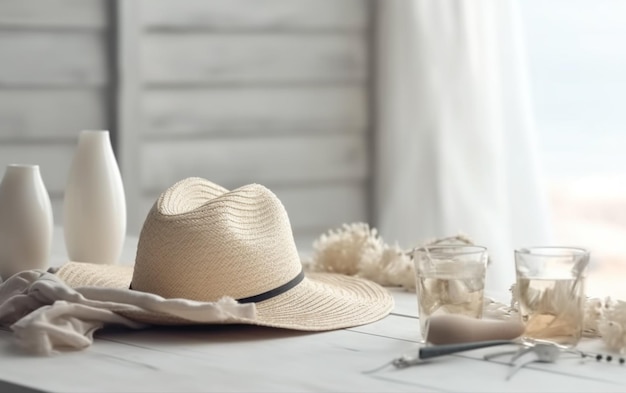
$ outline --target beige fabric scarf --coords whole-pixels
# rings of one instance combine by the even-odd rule
[[[140,329],[148,326],[118,313],[123,311],[125,315],[144,312],[155,312],[175,318],[191,319],[201,323],[227,322],[234,318],[243,318],[254,319],[256,315],[255,304],[239,304],[234,299],[225,297],[216,302],[200,302],[182,299],[165,299],[157,295],[136,291],[93,287],[71,288],[52,273],[38,270],[22,271],[0,284],[0,325],[9,326],[14,333],[18,345],[31,353],[49,355],[57,351],[86,348],[92,344],[94,332],[108,324],[122,325],[134,329]]]

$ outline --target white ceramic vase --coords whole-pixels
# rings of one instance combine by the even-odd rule
[[[47,269],[51,251],[53,227],[53,216],[50,199],[40,173],[39,165],[28,165],[14,164],[7,167],[0,185],[0,276],[5,280],[20,271],[34,269]]]
[[[126,204],[123,184],[119,168],[112,149],[109,131],[80,131],[77,148],[71,165],[64,197],[64,236],[68,256],[71,261],[105,264],[114,264],[119,261],[126,233]]]

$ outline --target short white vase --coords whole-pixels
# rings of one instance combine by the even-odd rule
[[[102,130],[80,132],[77,146],[70,169],[64,197],[64,236],[68,256],[71,261],[104,264],[115,264],[119,261],[126,233],[126,204],[123,184],[119,168],[112,149],[109,132]]]
[[[53,222],[53,216],[50,199],[40,173],[39,165],[30,165],[14,164],[7,167],[0,185],[0,275],[4,281],[20,271],[34,269],[44,269],[48,267],[52,244]]]

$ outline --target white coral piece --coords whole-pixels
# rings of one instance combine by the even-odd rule
[[[363,259],[358,276],[374,281],[382,285],[391,286],[400,286],[408,290],[415,289],[415,276],[412,261],[408,255],[396,245],[391,247],[385,244],[381,253],[377,259]]]
[[[602,320],[598,322],[598,328],[603,341],[609,349],[622,353],[623,353],[626,346],[626,335],[624,331],[623,326],[613,321]]]
[[[385,286],[399,286],[410,291],[415,291],[416,284],[415,279],[414,266],[409,251],[401,249],[398,245],[390,246],[379,236],[377,230],[362,222],[344,224],[339,228],[330,230],[326,233],[321,235],[313,244],[313,256],[305,264],[309,270],[329,272],[351,275],[365,278]],[[469,237],[459,233],[459,235],[435,239],[423,243],[424,246],[439,244],[473,244]]]
[[[598,322],[603,315],[604,304],[602,300],[598,298],[592,298],[586,300],[584,314],[583,330],[583,334],[588,337],[597,337],[599,333]]]
[[[613,301],[609,298],[606,299],[601,318],[597,321],[598,330],[603,340],[609,349],[623,353],[626,349],[626,302],[619,300]]]
[[[362,277],[386,286],[400,286],[410,289],[415,289],[415,279],[411,260],[407,253],[397,245],[393,246],[387,245],[378,234],[376,228],[371,228],[365,223],[360,222],[349,224],[343,224],[341,228],[331,230],[319,237],[313,244],[314,251],[312,259],[309,263],[309,268],[314,271],[321,271],[337,273]]]
[[[323,271],[351,275],[355,275],[360,272],[363,259],[366,264],[380,260],[384,247],[384,243],[378,235],[376,228],[370,229],[369,225],[365,223],[360,222],[351,224],[343,224],[341,228],[329,230],[326,234],[322,234],[313,244],[313,254],[310,268],[314,271]]]
[[[406,290],[415,291],[416,287],[416,278],[414,265],[410,256],[396,245],[392,247],[386,247],[381,258],[381,265],[385,266],[385,270],[387,281],[393,285],[398,285]]]

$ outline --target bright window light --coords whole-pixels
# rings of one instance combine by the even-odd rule
[[[626,44],[626,1],[619,0],[520,0],[528,51],[535,118],[540,144],[540,151],[545,179],[550,195],[554,241],[561,244],[585,246],[591,250],[592,256],[587,293],[592,296],[611,296],[626,300],[626,217]]]

